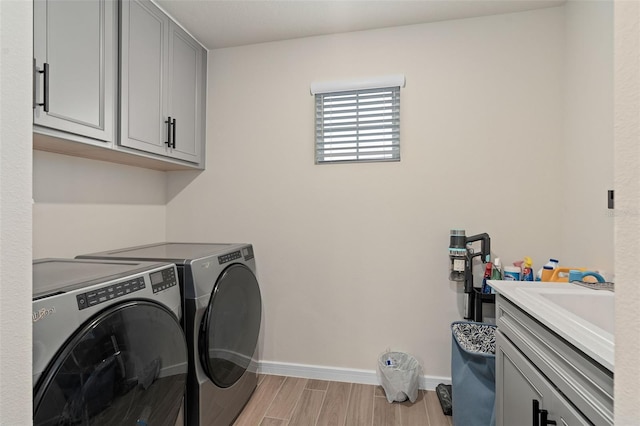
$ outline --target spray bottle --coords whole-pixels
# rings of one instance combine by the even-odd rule
[[[532,260],[530,257],[526,256],[524,258],[522,269],[522,280],[525,281],[534,281],[534,278],[532,268]]]

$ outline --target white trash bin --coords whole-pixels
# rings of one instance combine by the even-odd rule
[[[385,352],[378,358],[378,377],[381,385],[385,392],[388,402],[402,402],[408,399],[413,403],[417,400],[421,367],[417,360],[410,354],[399,352]]]

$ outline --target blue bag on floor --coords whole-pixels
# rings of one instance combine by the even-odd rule
[[[495,426],[495,420],[495,325],[482,323],[461,321],[452,323],[452,357],[451,361],[452,379],[452,414],[454,426]]]

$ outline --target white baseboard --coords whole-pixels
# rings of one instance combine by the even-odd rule
[[[258,367],[258,373],[287,376],[321,380],[345,382],[378,385],[379,381],[375,370],[349,369],[345,368],[298,364],[267,361],[260,361]],[[434,390],[439,383],[451,384],[451,377],[446,377],[428,376],[424,375],[420,379],[419,389]]]

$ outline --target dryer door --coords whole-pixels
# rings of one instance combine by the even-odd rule
[[[144,301],[133,301],[110,307],[87,322],[74,334],[58,352],[34,388],[34,425],[72,424],[77,425],[133,425],[137,424],[164,425],[174,425],[182,403],[187,375],[187,349],[184,334],[175,316],[168,310],[157,304]]]
[[[244,373],[252,363],[257,344],[261,320],[261,297],[258,283],[255,276],[247,266],[240,264],[233,264],[225,269],[218,279],[214,287],[207,310],[201,324],[199,338],[199,352],[201,364],[208,377],[219,387],[226,388],[234,384]]]

